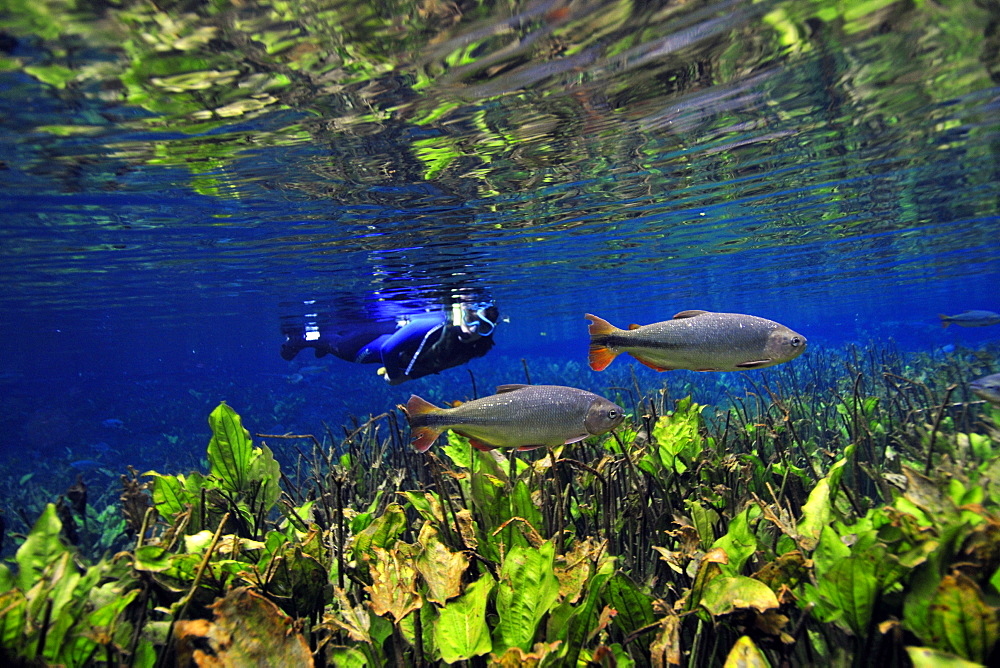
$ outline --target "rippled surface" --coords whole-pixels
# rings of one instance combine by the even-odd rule
[[[115,332],[122,345],[155,330],[194,328],[221,317],[233,342],[274,347],[278,316],[301,315],[303,299],[352,304],[370,296],[493,294],[521,343],[535,337],[578,338],[584,309],[649,320],[691,307],[762,312],[851,338],[885,320],[921,319],[932,326],[936,310],[997,307],[998,229],[1000,94],[996,3],[822,2],[446,2],[160,3],[84,4],[3,2],[0,98],[3,223],[0,304],[5,328],[38,330],[48,351],[64,345],[48,338],[66,316],[87,318]]]

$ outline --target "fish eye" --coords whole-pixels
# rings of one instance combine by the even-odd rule
[[[797,347],[801,344],[801,340],[800,337],[796,336],[797,337],[792,337],[790,341],[790,345],[793,347]]]
[[[613,420],[618,418],[619,416],[619,412],[615,409],[610,409],[607,414],[609,419]]]

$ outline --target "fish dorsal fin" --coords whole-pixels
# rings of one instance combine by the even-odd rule
[[[702,310],[685,310],[674,315],[672,319],[681,319],[694,317],[703,314],[708,313],[708,311]]]
[[[496,393],[499,394],[510,392],[521,389],[527,387],[531,387],[527,384],[504,384],[496,387]]]
[[[629,330],[633,330],[637,329],[641,327],[641,325],[633,323],[631,324],[630,324],[628,328]]]

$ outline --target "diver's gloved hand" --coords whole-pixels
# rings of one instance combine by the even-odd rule
[[[307,340],[304,329],[297,330],[283,330],[286,338],[280,349],[280,354],[283,359],[290,361],[304,348],[314,348],[316,358],[322,357],[333,352],[330,345],[321,339]]]

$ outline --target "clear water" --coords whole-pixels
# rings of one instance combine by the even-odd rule
[[[0,207],[0,332],[0,447],[6,476],[44,470],[75,474],[74,461],[98,478],[125,465],[176,470],[197,465],[207,439],[206,415],[222,399],[237,408],[253,432],[322,432],[355,417],[389,410],[413,393],[441,402],[525,378],[601,390],[630,380],[626,361],[599,375],[587,369],[586,311],[620,324],[655,322],[691,308],[750,313],[778,320],[809,337],[811,354],[855,342],[872,347],[892,339],[904,350],[936,351],[951,344],[975,348],[1000,338],[1000,327],[941,329],[936,314],[1000,308],[1000,99],[996,9],[969,2],[455,2],[177,3],[68,6],[54,0],[26,3],[0,2]],[[439,304],[462,298],[493,299],[502,314],[492,352],[463,366],[397,386],[386,385],[372,367],[302,352],[292,362],[281,359],[282,324],[382,308],[403,299]],[[670,382],[710,403],[737,377],[683,372],[659,375],[635,364],[641,384]]]

